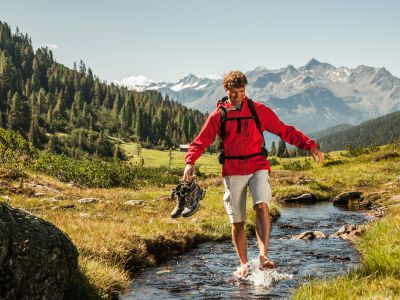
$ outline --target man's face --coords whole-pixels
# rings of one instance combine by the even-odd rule
[[[237,88],[232,87],[230,88],[225,90],[230,101],[233,105],[240,105],[243,100],[245,96],[245,87]]]

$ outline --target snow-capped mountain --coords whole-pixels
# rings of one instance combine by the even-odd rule
[[[264,67],[258,67],[246,73],[249,83],[246,88],[246,93],[250,98],[262,102],[273,109],[283,122],[296,126],[305,132],[315,132],[338,124],[347,123],[354,124],[392,112],[400,110],[400,79],[394,76],[384,68],[375,68],[361,65],[353,69],[345,67],[337,67],[312,59],[303,66],[296,68],[292,65],[276,70],[270,70]],[[143,80],[142,86],[132,85],[127,81],[123,84],[139,90],[150,89],[155,89],[186,106],[204,111],[214,111],[217,100],[225,95],[222,85],[222,79],[200,77],[191,74],[173,83],[148,81]]]

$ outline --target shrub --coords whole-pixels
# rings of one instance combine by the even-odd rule
[[[178,183],[181,173],[181,169],[174,169],[170,170],[166,167],[146,168],[139,164],[128,163],[118,160],[105,161],[98,159],[88,160],[90,159],[75,159],[67,157],[64,155],[56,155],[45,153],[41,153],[39,157],[32,166],[33,170],[45,173],[62,181],[67,182],[72,181],[78,185],[90,187],[102,187],[106,188],[116,186],[122,186],[136,189],[142,186],[151,185],[161,185]]]
[[[16,179],[25,176],[24,170],[26,166],[32,162],[37,156],[38,152],[32,144],[24,139],[19,132],[4,129],[0,127],[0,161],[1,167],[0,172],[2,178],[12,179]]]
[[[270,164],[270,166],[273,166],[281,164],[279,162],[276,158],[268,158],[268,160]]]
[[[377,152],[379,150],[379,146],[375,145],[371,145],[367,147],[359,147],[355,148],[353,145],[349,144],[347,144],[346,147],[347,153],[341,153],[342,156],[352,157],[356,157],[361,155],[368,154],[373,152]]]
[[[283,169],[286,170],[298,171],[305,170],[313,168],[312,167],[310,160],[310,159],[305,158],[303,163],[299,160],[290,161],[286,163],[282,163]]]

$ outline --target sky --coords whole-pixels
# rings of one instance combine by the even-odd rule
[[[220,76],[234,69],[246,72],[260,66],[275,70],[291,64],[299,68],[312,58],[329,63],[337,67],[344,66],[353,68],[359,65],[384,67],[395,76],[400,77],[400,17],[400,1],[340,0],[331,1],[323,0],[314,1],[296,0],[263,1],[211,0],[152,0],[132,1],[113,0],[81,1],[40,0],[32,1],[0,0],[0,21],[8,23],[14,32],[17,26],[20,31],[30,36],[35,49],[47,45],[52,51],[57,61],[69,67],[82,59],[101,79],[109,81],[121,81],[125,78],[142,75],[155,81],[175,81],[191,73],[200,76]]]

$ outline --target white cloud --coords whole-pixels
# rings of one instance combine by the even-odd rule
[[[57,45],[53,44],[46,43],[45,45],[49,48],[51,49],[58,50],[59,48]]]

